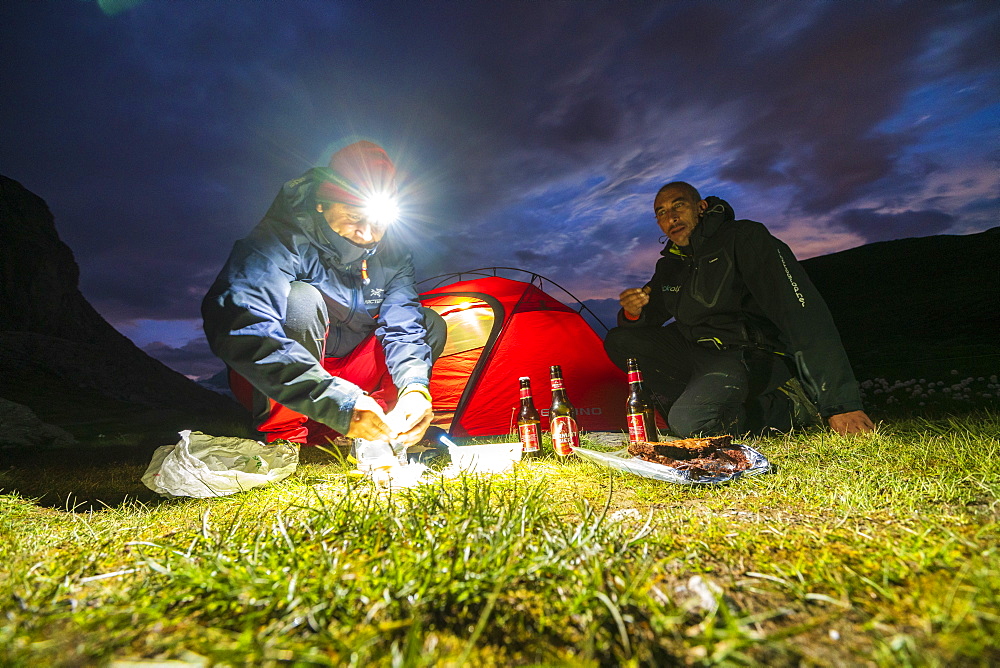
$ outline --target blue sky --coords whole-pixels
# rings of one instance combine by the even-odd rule
[[[363,134],[387,146],[406,182],[408,222],[420,278],[486,266],[515,266],[547,276],[607,313],[620,290],[646,282],[661,246],[651,210],[652,195],[663,182],[680,178],[730,201],[738,216],[762,221],[802,259],[889,238],[978,232],[998,225],[1000,197],[1000,5],[994,2],[604,2],[598,1],[400,2],[144,0],[30,0],[12,0],[0,6],[0,170],[46,200],[81,269],[81,291],[108,320],[140,345],[181,371],[197,377],[220,367],[201,338],[198,305],[233,244],[258,221],[282,183],[321,163],[346,136]]]

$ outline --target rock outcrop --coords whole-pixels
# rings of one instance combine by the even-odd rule
[[[59,239],[52,214],[44,201],[15,181],[0,175],[0,397],[29,408],[43,420],[86,436],[86,425],[101,423],[100,430],[106,432],[115,419],[131,423],[120,430],[134,432],[152,414],[161,430],[199,428],[199,421],[240,424],[247,414],[232,400],[202,387],[146,354],[110,325],[87,301],[78,288],[79,271],[71,250]]]
[[[0,398],[0,449],[11,448],[28,448],[35,449],[69,447],[77,444],[76,438],[61,428],[42,422],[32,410],[25,406]]]

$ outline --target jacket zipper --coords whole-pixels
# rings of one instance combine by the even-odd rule
[[[677,312],[675,315],[675,319],[681,322],[681,316],[682,304],[686,301],[694,300],[693,294],[690,294],[693,289],[693,285],[697,270],[697,265],[694,261],[693,256],[683,256],[683,261],[690,269],[690,270],[678,294],[677,307]]]
[[[369,281],[367,273],[367,259],[373,254],[370,249],[362,258],[359,268],[359,275],[350,272],[352,280],[352,293],[351,308],[345,322],[349,322],[357,311],[364,310],[367,314],[367,310],[364,304],[364,287]]]
[[[347,316],[344,321],[345,323],[351,321],[357,310],[359,295],[362,293],[358,286],[358,277],[354,275],[353,270],[350,274],[352,283],[351,290],[351,302],[350,309]]]
[[[360,296],[362,291],[358,289],[357,284],[358,278],[355,276],[353,271],[348,271],[351,283],[351,289],[350,308],[345,318],[336,324],[335,329],[336,334],[332,347],[329,341],[325,349],[329,351],[331,350],[335,351],[339,349],[339,345],[342,338],[342,328],[344,324],[350,322],[357,310],[359,294]]]

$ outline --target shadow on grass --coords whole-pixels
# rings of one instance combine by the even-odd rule
[[[33,451],[0,451],[0,493],[6,494],[15,493],[44,507],[76,512],[87,512],[139,502],[149,505],[159,503],[163,500],[140,481],[157,445],[131,445],[106,445]]]
[[[128,443],[92,443],[73,448],[38,450],[0,450],[0,494],[17,494],[43,507],[80,513],[97,511],[140,503],[151,506],[173,501],[158,495],[143,484],[141,479],[158,447],[175,443],[180,439],[176,433],[169,437],[159,438],[147,436]],[[348,453],[346,448],[329,446],[325,449],[305,447],[300,450],[300,465],[315,463],[331,463],[342,461]],[[259,434],[228,434],[223,431],[215,433],[259,439]]]
[[[177,443],[181,428],[200,429],[211,434],[257,438],[257,434],[243,423],[200,421],[181,417],[175,412],[148,411],[142,414],[130,413],[113,422],[106,413],[101,421],[93,420],[62,424],[79,440],[77,446],[62,448],[8,448],[0,450],[0,494],[15,493],[44,507],[75,512],[88,512],[138,503],[154,505],[167,501],[144,485],[140,480],[158,447]]]

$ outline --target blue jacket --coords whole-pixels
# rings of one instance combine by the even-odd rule
[[[689,246],[682,248],[668,242],[648,284],[651,289],[650,300],[637,321],[629,321],[619,311],[619,326],[659,326],[672,317],[684,337],[705,347],[757,349],[784,354],[794,359],[801,381],[816,400],[823,417],[862,409],[859,390],[838,332],[827,305],[787,245],[773,236],[762,224],[748,220],[736,220],[730,204],[716,197],[707,197],[708,211],[691,235]]]
[[[315,287],[333,302],[326,355],[336,358],[345,355],[374,330],[383,347],[388,368],[395,385],[400,389],[411,383],[428,385],[431,357],[414,282],[412,255],[393,241],[391,229],[373,250],[356,246],[332,231],[315,207],[314,193],[322,170],[314,169],[284,185],[262,220],[245,239],[236,242],[227,262],[202,302],[204,329],[212,351],[270,399],[346,434],[355,402],[363,392],[357,385],[330,375],[302,345],[286,336],[283,327],[291,282],[302,281]],[[362,284],[361,263],[367,256],[368,285]]]

